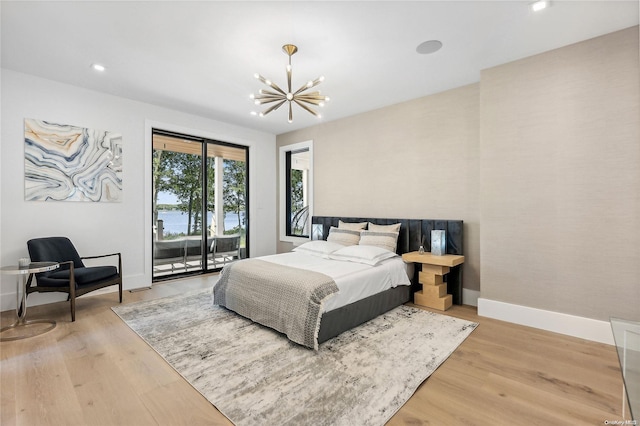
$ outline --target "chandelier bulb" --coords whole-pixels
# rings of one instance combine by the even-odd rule
[[[330,98],[328,96],[325,96],[325,101],[328,101],[326,102],[330,101]]]
[[[260,77],[261,76],[257,73],[255,73],[254,76],[256,79],[259,79]]]
[[[317,79],[321,82],[323,82],[325,78],[324,76],[321,76]]]
[[[251,99],[255,99],[255,95],[253,93],[249,95],[250,100]]]

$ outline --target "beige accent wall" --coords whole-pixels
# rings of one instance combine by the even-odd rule
[[[480,86],[480,206],[482,298],[603,320],[612,315],[640,321],[640,135],[638,26],[483,71]]]
[[[466,259],[463,272],[465,289],[479,290],[480,264],[479,181],[479,85],[475,84],[453,90],[278,136],[277,147],[311,139],[314,143],[314,200],[315,215],[443,219],[459,219],[465,222],[464,248]],[[292,248],[291,244],[279,242],[278,252],[288,251]]]

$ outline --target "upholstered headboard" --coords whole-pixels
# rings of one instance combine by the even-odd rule
[[[463,221],[459,220],[406,219],[380,218],[341,217],[321,216],[312,216],[312,224],[323,224],[323,239],[327,239],[331,226],[337,227],[339,220],[346,222],[369,222],[380,225],[385,225],[401,223],[400,232],[398,238],[397,251],[399,255],[418,250],[422,243],[426,252],[431,250],[431,230],[446,230],[446,249],[447,254],[463,255]],[[445,278],[447,282],[448,292],[452,294],[454,304],[462,304],[462,264],[452,268]],[[416,268],[416,275],[413,280],[412,290],[416,291],[420,288],[416,281],[419,268]]]

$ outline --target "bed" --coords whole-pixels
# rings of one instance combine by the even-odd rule
[[[335,303],[335,289],[331,287],[331,283],[323,283],[320,276],[316,277],[312,274],[319,272],[326,276],[331,275],[336,276],[329,266],[329,260],[306,257],[297,252],[256,258],[254,262],[261,267],[263,272],[252,273],[240,271],[246,266],[236,266],[239,262],[228,265],[236,270],[224,268],[218,283],[214,287],[214,304],[219,304],[246,316],[257,322],[271,327],[287,335],[293,341],[317,349],[318,345],[344,332],[400,305],[411,301],[413,291],[417,290],[417,271],[413,271],[410,265],[404,264],[398,256],[382,260],[376,264],[375,268],[369,268],[352,265],[348,262],[338,262],[344,264],[337,269],[353,270],[363,274],[359,279],[366,283],[362,286],[376,291],[356,291],[357,296],[350,296],[346,302]],[[268,319],[262,314],[245,314],[242,303],[234,305],[224,298],[231,292],[227,287],[228,275],[233,272],[235,277],[242,275],[243,279],[252,274],[251,288],[264,290],[263,286],[271,284],[267,276],[282,276],[282,280],[299,283],[303,281],[296,276],[286,277],[272,264],[281,264],[300,267],[300,261],[309,269],[307,276],[320,280],[318,284],[322,290],[314,296],[317,303],[306,311],[321,309],[317,317],[318,324],[314,323],[316,317],[307,320],[300,328],[316,328],[311,345],[308,338],[303,342],[292,337],[288,331],[280,328],[280,321],[274,326],[271,315]],[[463,221],[438,220],[362,218],[313,216],[312,227],[318,238],[327,239],[332,229],[338,228],[340,222],[349,223],[369,223],[386,226],[396,224],[400,224],[397,240],[396,253],[400,255],[407,252],[416,251],[422,243],[429,251],[430,231],[434,229],[446,230],[447,240],[447,254],[462,254]],[[461,304],[462,268],[454,267],[447,276],[448,291],[452,294],[454,303]],[[380,286],[376,282],[376,278],[371,276],[373,270],[385,277],[393,276],[390,283]],[[397,270],[399,264],[404,273],[404,279],[400,279]],[[343,285],[341,279],[335,279],[336,284]],[[264,297],[264,292],[262,296],[253,295],[254,299]],[[290,314],[284,311],[281,316],[285,317]],[[218,284],[224,280],[224,284]]]

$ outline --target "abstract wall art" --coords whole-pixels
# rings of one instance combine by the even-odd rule
[[[58,124],[36,119],[25,119],[25,201],[78,201],[101,202],[120,202],[122,198],[122,136],[117,133],[62,124]]]

